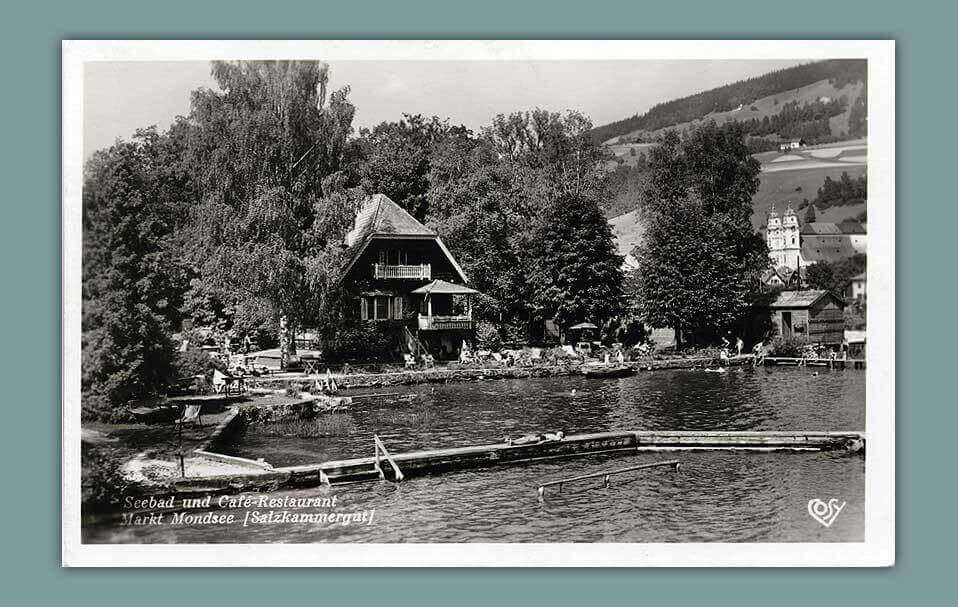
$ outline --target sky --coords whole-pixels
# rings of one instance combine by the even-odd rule
[[[631,61],[335,61],[330,63],[330,91],[349,85],[351,102],[358,108],[353,126],[357,129],[399,119],[403,113],[436,115],[475,130],[490,123],[495,114],[540,108],[560,112],[575,109],[589,116],[595,127],[647,111],[652,105],[807,61],[799,60],[645,60]],[[207,61],[138,62],[90,62],[85,65],[84,92],[84,158],[120,139],[129,139],[136,129],[153,125],[165,130],[176,116],[189,114],[191,91],[201,87],[217,88]]]

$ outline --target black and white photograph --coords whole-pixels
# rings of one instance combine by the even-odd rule
[[[895,225],[894,42],[884,41],[65,41],[63,47],[63,561],[80,565],[432,565],[618,566],[627,565],[889,565],[894,563]]]

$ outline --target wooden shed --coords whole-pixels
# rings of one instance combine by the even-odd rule
[[[804,290],[802,291],[782,291],[769,305],[772,323],[778,334],[784,337],[798,336],[807,338],[811,342],[832,346],[839,346],[843,343],[844,335],[843,300],[828,290]]]

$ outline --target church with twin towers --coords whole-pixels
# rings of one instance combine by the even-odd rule
[[[835,262],[859,253],[867,253],[867,233],[865,224],[854,221],[845,221],[838,223],[821,222],[815,221],[802,224],[795,210],[788,204],[783,213],[778,214],[773,203],[768,212],[766,228],[766,236],[772,268],[780,269],[798,270],[811,264],[821,262]]]

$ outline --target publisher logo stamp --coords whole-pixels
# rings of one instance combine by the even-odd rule
[[[810,516],[826,527],[830,527],[845,506],[846,502],[839,503],[838,499],[833,498],[826,502],[817,498],[809,501],[807,507],[808,512]]]

